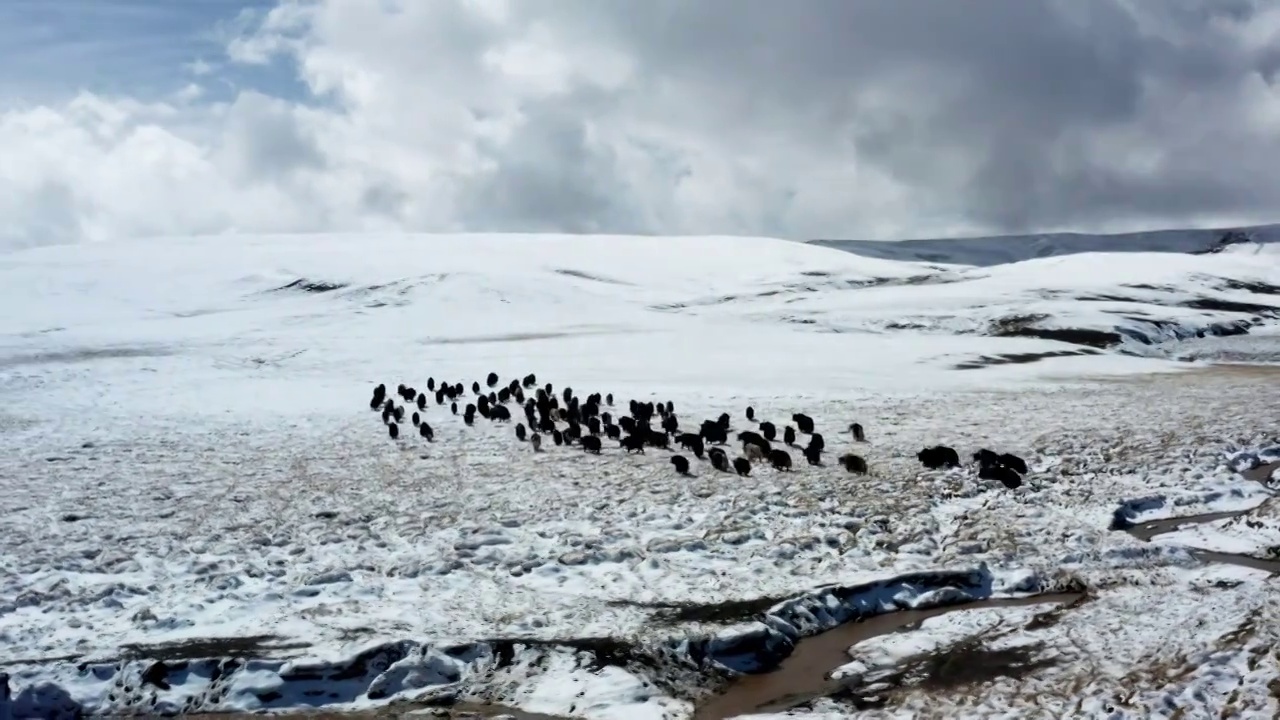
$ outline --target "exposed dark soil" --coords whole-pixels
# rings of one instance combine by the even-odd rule
[[[1094,350],[1063,350],[1033,353],[1023,353],[1001,354],[993,356],[984,355],[975,360],[967,361],[954,365],[952,369],[965,370],[970,370],[1002,365],[1017,364],[1030,364],[1047,358],[1072,356],[1095,355],[1100,353]]]
[[[237,637],[191,639],[177,642],[148,644],[127,644],[121,646],[121,656],[164,661],[189,660],[207,658],[258,658],[281,657],[281,651],[304,649],[311,646],[304,642],[278,642],[282,639],[274,634]]]
[[[447,720],[483,720],[501,718],[512,720],[571,720],[566,716],[535,713],[501,705],[478,703],[460,702],[446,707],[413,703],[397,703],[384,708],[356,711],[327,711],[323,710],[276,712],[272,716],[310,720],[380,720],[437,718]],[[204,720],[243,720],[264,718],[262,714],[237,712],[233,713],[208,713],[188,714],[183,717]]]
[[[324,293],[342,289],[349,285],[342,283],[312,280],[305,278],[300,278],[287,284],[274,289],[276,292],[285,291],[296,291],[310,293]]]
[[[591,335],[601,335],[622,332],[622,329],[583,329],[574,331],[513,333],[493,335],[482,335],[463,337],[428,338],[423,340],[424,344],[471,344],[515,342],[576,337]]]
[[[1055,659],[1038,657],[1045,647],[1041,644],[1035,644],[1013,648],[999,649],[984,648],[979,640],[973,640],[952,648],[945,653],[924,656],[898,674],[892,684],[901,685],[913,677],[919,677],[917,687],[936,690],[950,690],[961,687],[978,685],[1001,677],[1019,679],[1056,665]]]
[[[1021,326],[1003,330],[999,329],[990,334],[996,337],[1025,337],[1057,341],[1100,349],[1106,349],[1118,344],[1122,341],[1122,336],[1116,332],[1089,329],[1069,328],[1041,328],[1029,326]]]
[[[1255,294],[1280,296],[1280,286],[1271,285],[1266,283],[1236,280],[1228,279],[1223,282],[1222,289],[1241,291]]]
[[[175,354],[173,349],[157,346],[125,346],[123,347],[88,348],[20,354],[0,358],[0,369],[29,365],[64,364],[113,359],[166,357]]]
[[[1275,317],[1280,311],[1280,307],[1260,304],[1226,300],[1215,298],[1199,298],[1178,304],[1182,306],[1193,309],[1223,312],[1228,312]]]
[[[651,616],[651,620],[672,624],[695,622],[717,624],[733,624],[750,620],[790,597],[762,597],[753,599],[733,600],[716,603],[701,604],[697,603],[643,603],[628,601],[615,601],[611,604],[655,609],[655,613]]]
[[[611,278],[603,277],[572,269],[557,269],[552,272],[562,275],[597,282],[616,285],[631,286],[631,283]]]

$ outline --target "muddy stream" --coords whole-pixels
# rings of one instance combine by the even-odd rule
[[[828,677],[837,668],[850,662],[849,649],[864,640],[896,632],[917,629],[924,620],[950,613],[970,610],[995,609],[1054,603],[1068,603],[1081,598],[1079,594],[1064,593],[1012,599],[991,599],[922,610],[894,611],[843,624],[819,634],[801,639],[790,656],[771,672],[738,677],[723,692],[704,701],[693,714],[693,720],[725,720],[743,715],[782,712],[807,702],[839,692],[857,680],[833,680]]]
[[[1124,529],[1132,536],[1143,541],[1193,525],[1203,524],[1245,515],[1256,508],[1249,508],[1244,510],[1208,513],[1203,514],[1154,520],[1134,525]],[[1267,559],[1238,554],[1196,549],[1190,549],[1192,555],[1203,562],[1228,564],[1260,570],[1272,573],[1280,573],[1280,560]],[[1280,467],[1280,463],[1271,463],[1240,473],[1247,479],[1266,484],[1274,471]],[[1268,498],[1264,502],[1270,502],[1273,498]]]

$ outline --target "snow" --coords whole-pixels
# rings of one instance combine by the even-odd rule
[[[1037,316],[1025,327],[1150,334],[1159,324],[1168,343],[1217,323],[1253,321],[1247,337],[1266,338],[1274,317],[1184,307],[1193,298],[1279,305],[1280,267],[1269,254],[1086,253],[982,268],[873,258],[771,238],[456,236],[268,236],[165,239],[27,250],[0,256],[0,294],[12,311],[0,317],[0,478],[8,500],[0,516],[0,657],[17,713],[61,699],[97,712],[284,709],[319,705],[356,709],[443,694],[573,717],[682,718],[737,665],[762,664],[791,644],[864,612],[1088,586],[1094,599],[1042,633],[1051,642],[1077,641],[1113,659],[1097,672],[1124,679],[1149,651],[1171,661],[1189,657],[1277,600],[1257,572],[1200,562],[1173,533],[1147,543],[1109,528],[1120,507],[1131,521],[1268,506],[1266,487],[1238,475],[1229,452],[1270,447],[1279,409],[1259,396],[1276,378],[1266,367],[1223,368],[1130,354],[1132,340],[1104,348],[998,332],[1010,316]],[[432,400],[425,413],[437,436],[429,445],[408,430],[394,443],[367,401],[374,383],[424,385],[429,376],[469,385],[489,372],[618,397],[673,401],[685,427],[727,411],[741,430],[745,406],[780,424],[801,410],[814,417],[832,458],[851,449],[867,457],[872,474],[851,477],[835,464],[728,477],[695,460],[692,479],[675,475],[661,450],[627,457],[608,441],[601,457],[550,445],[536,455],[507,426],[480,419],[471,429]],[[1033,470],[1016,492],[976,479],[973,467],[926,472],[913,454],[942,441],[966,458],[980,446],[1024,456]],[[1072,686],[1074,659],[1036,676],[1044,691],[1091,708],[1117,685]],[[1187,707],[1222,709],[1214,675],[1169,689]],[[1010,684],[984,702],[1016,713],[1030,695]],[[1254,638],[1223,651],[1240,662],[1274,631],[1259,624]],[[171,657],[167,690],[141,678],[161,656]],[[1149,610],[1157,604],[1189,630],[1172,639]],[[867,427],[868,443],[852,444],[843,430],[855,419]],[[704,608],[679,621],[661,619],[670,606]],[[753,610],[716,616],[727,601],[748,601]],[[691,647],[710,648],[708,664],[694,661]]]
[[[1152,253],[1193,253],[1214,249],[1226,233],[1239,233],[1253,242],[1224,246],[1220,252],[1258,252],[1259,247],[1266,248],[1261,252],[1274,252],[1280,239],[1280,224],[1233,228],[1203,229],[1176,229],[1110,234],[1057,233],[956,238],[917,239],[900,241],[842,240],[812,240],[813,244],[835,248],[870,257],[899,261],[942,262],[967,265],[992,266],[1032,259],[1084,253]]]

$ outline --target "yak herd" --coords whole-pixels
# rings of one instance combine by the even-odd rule
[[[380,412],[392,440],[399,439],[406,412],[410,413],[409,421],[423,440],[434,442],[434,430],[424,415],[432,399],[437,406],[448,405],[452,416],[460,413],[467,426],[474,426],[477,415],[495,423],[509,423],[513,419],[512,408],[517,408],[525,420],[514,425],[516,440],[528,443],[534,452],[542,452],[548,436],[555,446],[577,445],[585,452],[601,455],[604,439],[616,441],[627,454],[644,453],[646,448],[670,450],[673,443],[720,471],[749,476],[754,463],[766,463],[781,471],[792,470],[792,456],[785,448],[776,446],[779,432],[775,423],[757,420],[754,407],[746,407],[745,416],[757,428],[736,433],[743,454],[730,460],[723,446],[728,445],[732,422],[728,412],[702,422],[695,432],[683,431],[673,403],[629,400],[626,414],[613,415],[614,395],[593,393],[581,400],[569,386],[556,395],[550,382],[539,388],[534,373],[499,387],[499,376],[492,372],[486,376],[485,386],[472,381],[470,402],[463,383],[439,382],[429,377],[426,393],[400,383],[395,391],[403,404],[388,396],[385,384],[376,385],[368,407]],[[796,412],[781,432],[781,445],[797,450],[810,465],[821,466],[826,447],[824,437],[815,431],[813,418]],[[982,449],[973,455],[981,479],[998,481],[1011,490],[1020,486],[1028,470],[1025,462],[1015,455]],[[916,458],[929,469],[958,467],[961,463],[955,449],[940,445],[920,450]],[[849,473],[864,474],[869,470],[864,457],[847,452],[836,459]],[[690,475],[690,460],[682,454],[673,454],[669,460],[677,474]],[[855,421],[846,428],[853,442],[865,443],[864,427]],[[801,435],[807,436],[807,442],[800,444]]]

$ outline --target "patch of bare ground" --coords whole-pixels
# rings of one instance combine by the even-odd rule
[[[649,620],[656,623],[674,625],[685,623],[730,624],[747,621],[776,605],[791,598],[788,596],[770,596],[765,597],[708,603],[678,602],[665,603],[661,602],[646,603],[628,600],[611,601],[612,605],[640,607],[656,610]]]
[[[278,657],[282,651],[307,649],[310,645],[304,642],[281,642],[282,638],[272,635],[258,635],[254,636],[217,638],[198,638],[165,643],[145,644],[126,644],[121,646],[122,654],[129,657],[143,657],[154,660],[166,661],[208,658],[255,658]]]
[[[1032,353],[1009,353],[991,356],[986,355],[954,365],[952,369],[968,370],[994,366],[1014,364],[1030,364],[1047,358],[1101,354],[1097,350],[1063,350]]]
[[[269,714],[247,712],[187,714],[186,718],[205,720],[246,720],[267,717],[278,717],[301,720],[387,720],[435,718],[443,720],[570,720],[565,716],[530,712],[507,706],[493,704],[461,702],[445,707],[427,705],[409,702],[397,702],[382,708],[347,711],[321,710],[275,711]]]
[[[984,334],[994,337],[1025,337],[1059,341],[1093,348],[1101,350],[1114,346],[1122,341],[1120,333],[1088,329],[1042,328],[1036,325],[1049,318],[1046,314],[1030,314],[1002,318],[992,322]]]
[[[920,690],[955,693],[962,688],[978,686],[986,682],[1003,677],[1018,679],[1030,674],[1057,665],[1058,659],[1043,657],[1044,643],[998,649],[984,647],[982,638],[975,637],[949,649],[944,653],[924,655],[915,659],[894,676],[886,680],[892,684],[905,684],[913,681]]]
[[[1193,382],[1207,376],[1241,380],[1260,379],[1272,380],[1280,378],[1280,364],[1260,364],[1233,363],[1229,364],[1215,364],[1199,367],[1189,367],[1176,373],[1187,382]],[[1114,382],[1147,382],[1168,374],[1158,373],[1154,374],[1112,377],[1105,379]]]
[[[1254,610],[1234,630],[1221,636],[1208,648],[1194,654],[1171,657],[1153,656],[1116,681],[1115,687],[1122,689],[1111,697],[1106,706],[1113,711],[1131,711],[1144,714],[1151,705],[1149,695],[1190,685],[1194,676],[1215,665],[1224,664],[1229,658],[1243,661],[1246,675],[1260,671],[1262,663],[1277,664],[1276,652],[1271,644],[1258,636],[1259,630],[1269,622]],[[1217,703],[1221,708],[1215,717],[1224,718],[1257,717],[1274,717],[1256,695],[1241,692],[1245,684],[1243,678],[1235,688]],[[1164,703],[1163,710],[1169,713],[1166,717],[1187,720],[1208,715],[1196,715],[1177,700]],[[1272,679],[1271,697],[1279,697]],[[1275,672],[1266,672],[1267,677],[1275,677]]]
[[[88,347],[57,351],[47,351],[14,355],[0,358],[0,369],[10,369],[25,366],[57,364],[67,364],[91,362],[101,360],[166,357],[175,354],[175,350],[161,346],[121,346],[119,347]]]

